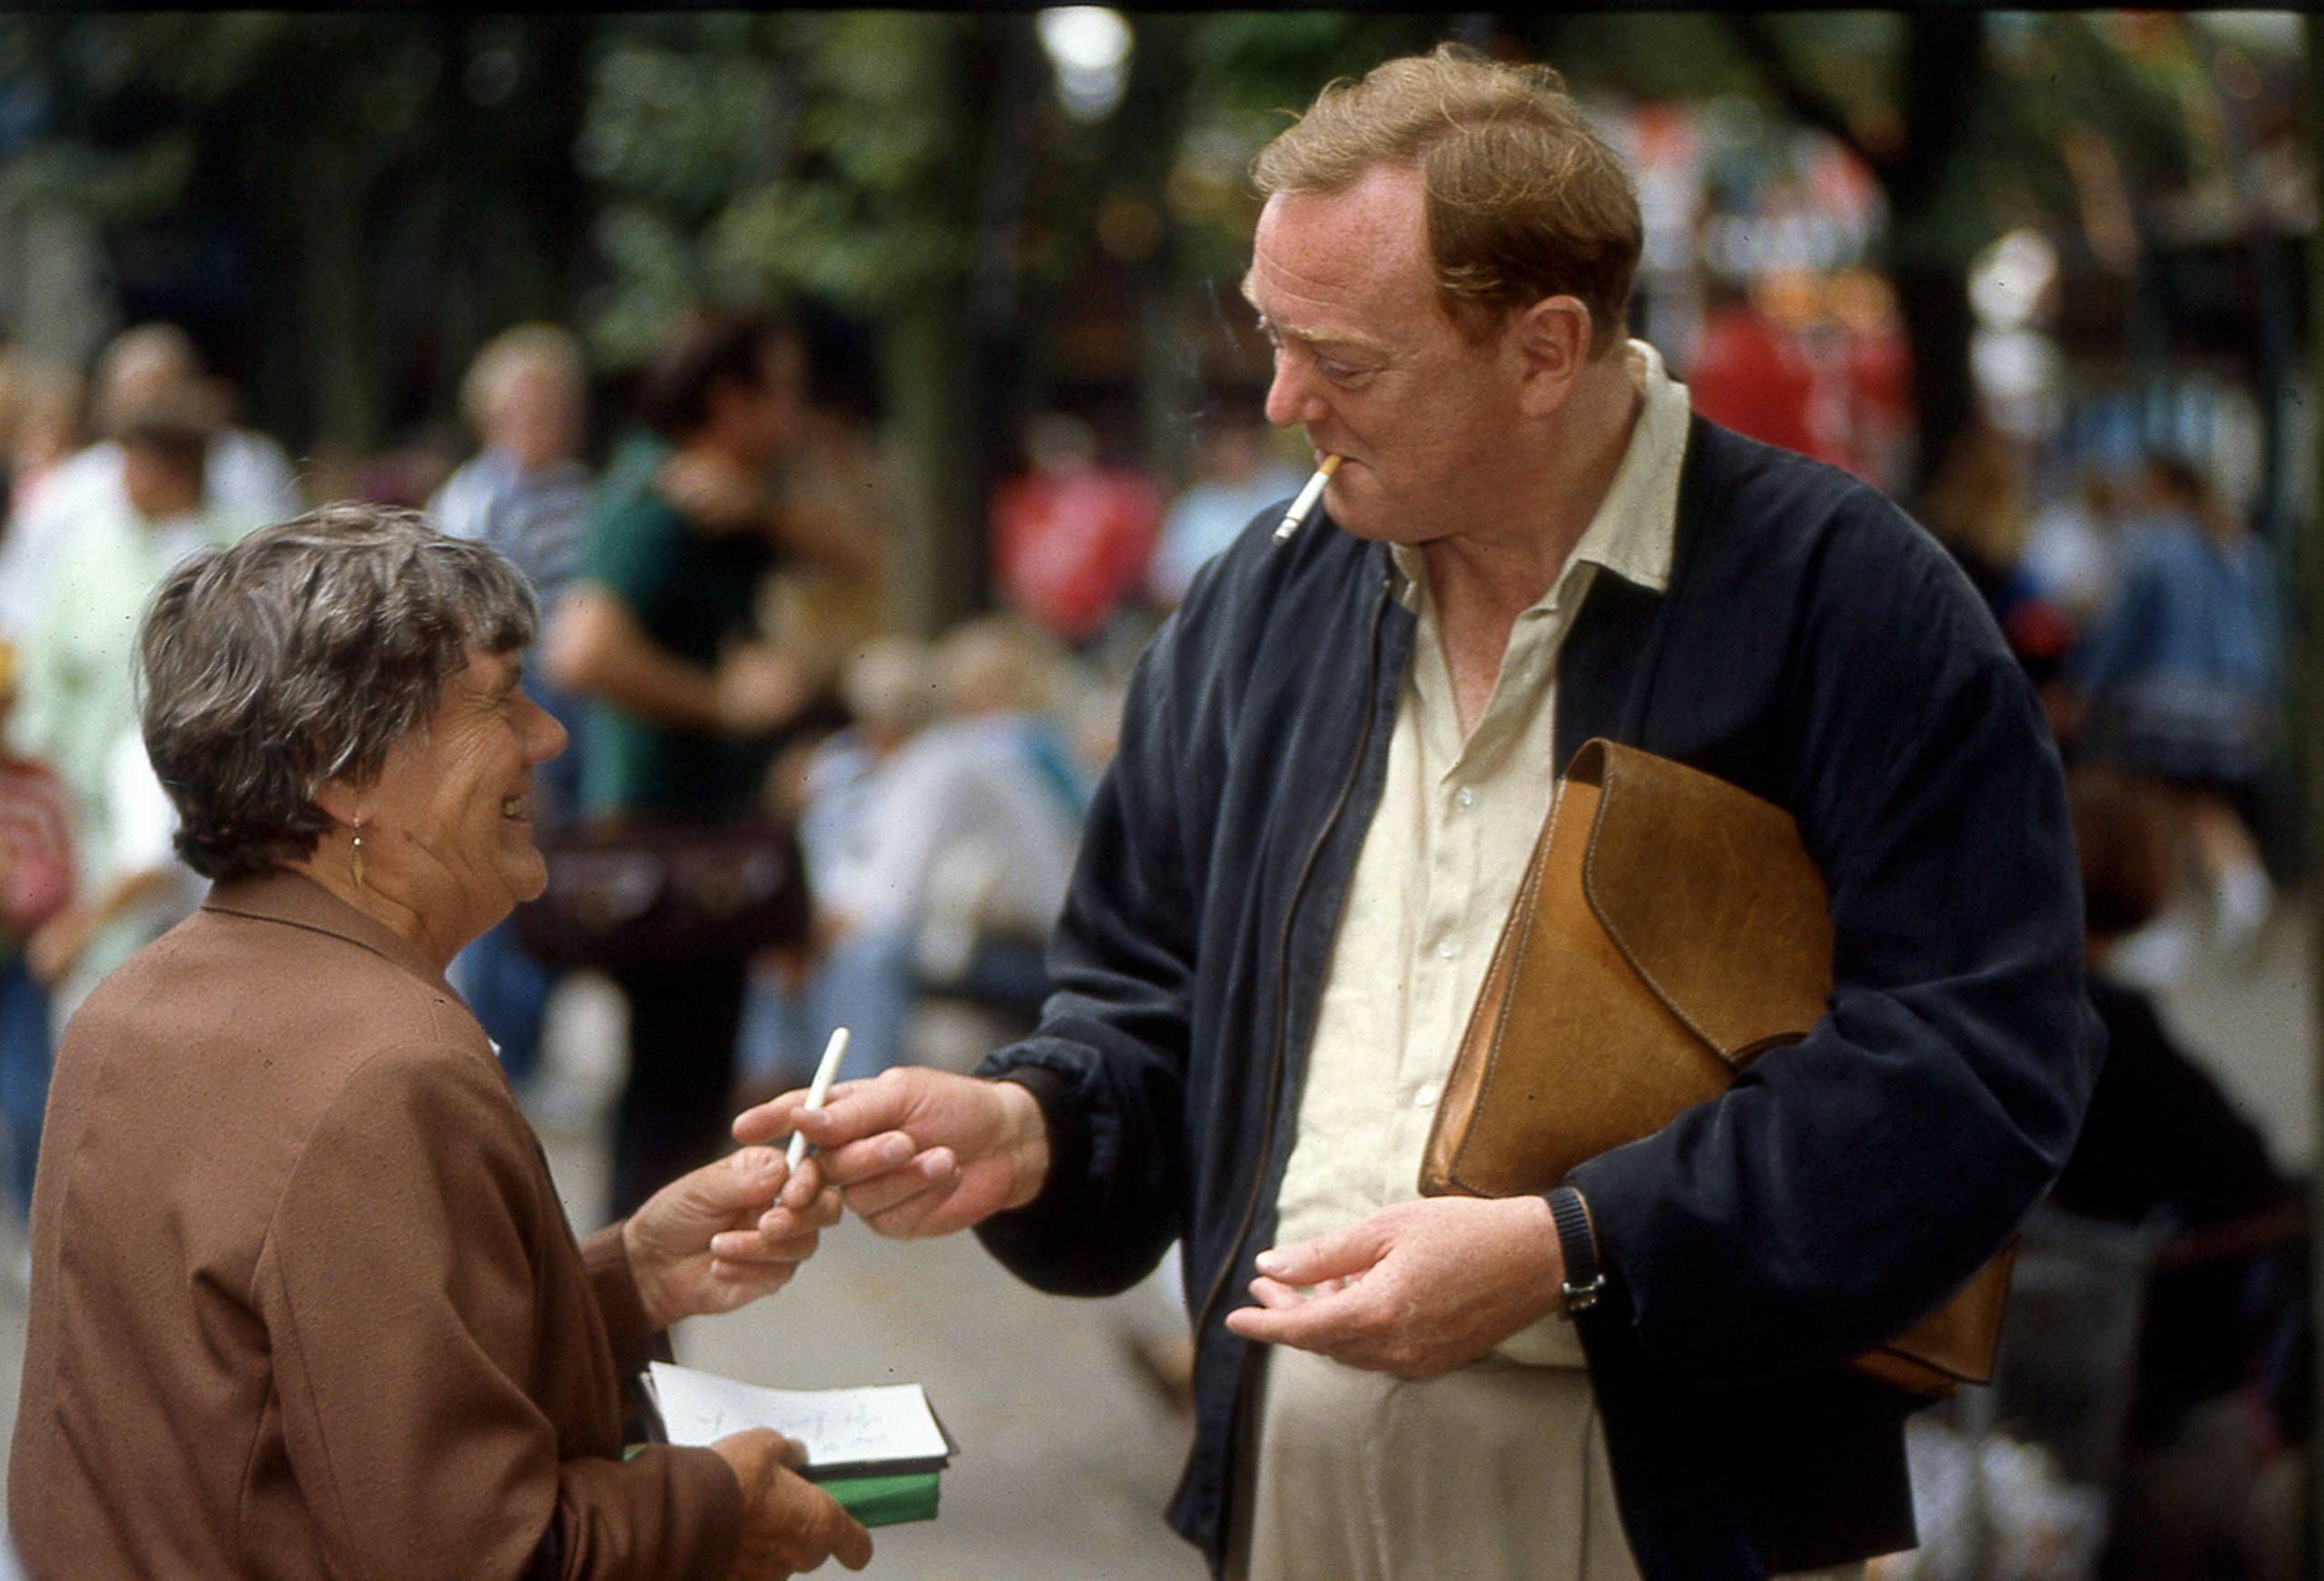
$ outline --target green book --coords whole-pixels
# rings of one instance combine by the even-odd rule
[[[900,1475],[846,1478],[820,1480],[817,1485],[833,1496],[856,1519],[867,1527],[880,1527],[935,1518],[938,1513],[940,1472],[929,1471]]]
[[[664,1437],[674,1444],[705,1445],[748,1427],[769,1427],[799,1442],[807,1453],[801,1474],[828,1490],[856,1519],[870,1527],[933,1519],[938,1514],[939,1476],[957,1448],[917,1384],[808,1390],[776,1390],[657,1360],[651,1363],[643,1382]]]

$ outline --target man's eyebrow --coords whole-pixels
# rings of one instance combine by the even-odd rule
[[[1391,349],[1386,344],[1354,333],[1304,329],[1296,326],[1279,323],[1253,303],[1259,329],[1265,335],[1291,339],[1313,347],[1348,349],[1373,355],[1386,356]]]

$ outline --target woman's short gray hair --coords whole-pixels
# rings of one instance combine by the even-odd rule
[[[214,880],[261,872],[310,855],[333,821],[313,798],[333,778],[361,783],[378,775],[394,744],[428,726],[446,682],[466,665],[471,649],[500,653],[529,646],[537,633],[537,607],[521,574],[494,550],[438,533],[410,511],[342,503],[192,556],[165,576],[142,624],[143,734],[154,768],[179,813],[178,851],[193,869]]]

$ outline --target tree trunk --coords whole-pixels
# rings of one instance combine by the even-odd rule
[[[1969,356],[1974,324],[1956,241],[1941,234],[1946,217],[1938,199],[1955,174],[1965,141],[1973,93],[1984,73],[1983,16],[1974,12],[1916,10],[1907,14],[1903,88],[1904,142],[1898,154],[1877,168],[1889,208],[1897,304],[1911,345],[1918,443],[1909,477],[1914,495],[1925,486],[1974,414],[1975,398]]]
[[[2298,585],[2299,696],[2307,728],[2297,733],[2295,746],[2301,758],[2309,852],[2324,851],[2324,418],[2311,398],[2306,416],[2312,437],[2307,452],[2317,469],[2309,510],[2299,525],[2293,565]],[[2311,172],[2324,167],[2324,19],[2312,15],[2306,19],[2307,109]],[[2306,1460],[2305,1572],[2318,1581],[2324,1581],[2324,1458],[2311,1427]],[[2324,1173],[2310,1162],[2309,1175],[2308,1271],[2312,1333],[2324,1331]],[[2308,358],[2310,392],[2324,390],[2324,243],[2311,231],[2308,250],[2309,303]],[[2311,881],[2305,904],[2309,911],[2311,944],[2310,990],[2324,997],[2324,927],[2316,926],[2315,884]],[[2317,1364],[2311,1349],[2309,1369],[2310,1421],[2324,1424],[2324,1367]],[[2318,1137],[2324,1138],[2324,1069],[2317,1073],[2314,1123]]]
[[[1912,354],[1912,394],[1916,416],[1915,449],[1896,474],[1911,499],[1925,488],[1955,441],[1975,415],[1975,394],[1968,351],[1975,326],[1962,271],[1936,263],[1900,265],[1893,272],[1898,311]]]
[[[1037,103],[1028,52],[1034,48],[1027,17],[979,16],[957,37],[948,33],[934,42],[928,80],[953,104],[959,152],[948,167],[931,172],[923,200],[952,210],[974,238],[973,261],[966,278],[940,280],[887,314],[881,356],[900,530],[890,591],[893,617],[902,628],[931,636],[987,604],[987,503],[1009,455],[1023,401],[1015,231],[1022,217],[1030,112]]]

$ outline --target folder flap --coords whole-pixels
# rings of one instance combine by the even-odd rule
[[[1601,925],[1640,976],[1676,1016],[1737,1069],[1766,1047],[1803,1036],[1821,1014],[1831,987],[1832,931],[1823,882],[1786,811],[1717,778],[1637,750],[1598,739],[1578,751],[1569,777],[1596,781],[1602,789],[1583,874],[1583,889]]]

